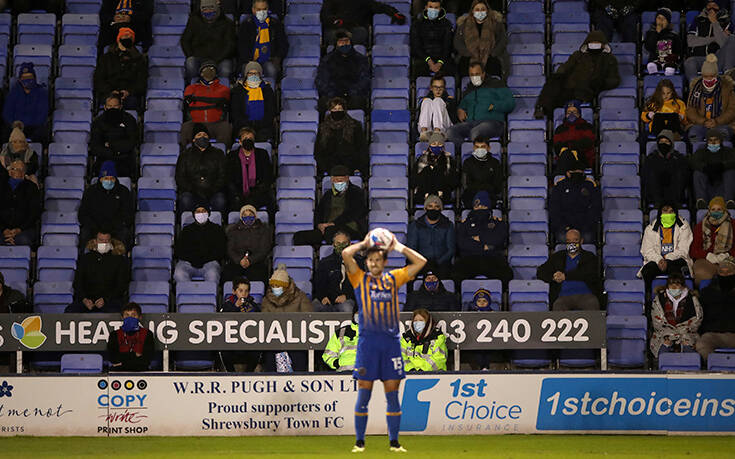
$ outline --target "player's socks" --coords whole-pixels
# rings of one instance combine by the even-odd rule
[[[393,391],[385,394],[387,402],[387,409],[386,416],[389,434],[389,438],[391,442],[396,441],[397,443],[401,417],[400,405],[398,399],[398,391]]]
[[[355,410],[355,421],[356,441],[361,442],[364,446],[365,434],[368,417],[368,405],[371,395],[371,390],[365,389],[358,389],[358,395]]]

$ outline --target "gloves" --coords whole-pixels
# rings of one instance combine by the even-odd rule
[[[404,25],[406,21],[406,17],[402,14],[397,12],[392,15],[391,20],[391,24],[393,24]]]

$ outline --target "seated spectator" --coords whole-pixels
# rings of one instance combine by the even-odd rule
[[[404,311],[413,311],[423,309],[430,311],[438,311],[442,312],[459,311],[461,307],[456,295],[446,289],[441,281],[439,276],[430,270],[428,270],[419,289],[408,293]]]
[[[354,119],[345,111],[346,101],[340,97],[334,97],[328,103],[329,114],[325,116],[318,129],[314,155],[317,162],[318,175],[325,174],[337,165],[344,165],[356,176],[358,172],[364,176],[367,175],[369,164],[367,149],[362,123]]]
[[[693,272],[693,267],[689,252],[693,237],[689,223],[684,219],[678,216],[676,206],[669,204],[664,204],[659,207],[657,217],[646,228],[643,235],[640,252],[643,257],[643,266],[637,275],[645,280],[647,290],[650,290],[651,282],[658,276],[665,275],[682,274],[683,270],[687,272]]]
[[[434,76],[440,73],[450,75],[455,74],[455,67],[452,55],[453,31],[453,26],[446,16],[446,12],[442,7],[442,0],[428,0],[422,13],[411,23],[411,34],[410,38],[413,70],[415,76]]]
[[[21,160],[15,160],[10,164],[6,184],[0,178],[0,187],[6,188],[0,194],[1,201],[0,208],[0,230],[2,234],[0,245],[35,246],[38,238],[37,226],[40,220],[41,208],[40,194],[37,185],[30,180],[25,178],[25,163]]]
[[[336,34],[337,42],[334,50],[325,55],[321,60],[318,67],[315,83],[319,96],[319,111],[325,111],[328,107],[328,101],[335,97],[342,97],[346,102],[346,109],[365,109],[370,95],[370,69],[367,57],[357,52],[352,46],[352,34],[345,30],[338,30]],[[356,8],[354,0],[343,4]],[[322,11],[326,8],[327,2]]]
[[[575,228],[581,233],[582,239],[592,242],[597,240],[597,227],[602,217],[602,207],[600,190],[593,179],[585,177],[584,169],[585,165],[579,160],[575,162],[571,160],[566,167],[566,177],[556,183],[550,191],[549,204],[549,212],[550,228],[557,241],[563,241],[568,228]]]
[[[349,181],[349,170],[343,166],[336,166],[330,171],[332,187],[325,191],[317,206],[314,214],[316,225],[315,230],[301,231],[294,234],[294,245],[311,245],[317,247],[324,242],[332,241],[338,230],[346,231],[350,236],[350,240],[360,240],[365,236],[367,225],[366,218],[369,212],[366,203],[366,197],[363,190]]]
[[[215,210],[224,213],[226,209],[226,200],[224,192],[225,186],[225,158],[223,152],[211,145],[207,128],[201,124],[196,124],[193,129],[194,138],[193,145],[182,153],[177,160],[175,176],[179,202],[179,211],[192,211],[195,202],[204,200]]]
[[[504,351],[500,350],[466,350],[462,352],[462,356],[465,356],[472,370],[477,371],[486,371],[490,369],[505,369],[505,363],[507,359]],[[492,312],[493,308],[491,294],[488,290],[481,288],[474,293],[472,301],[463,304],[462,311],[473,312]]]
[[[425,213],[418,216],[409,224],[408,228],[406,245],[420,253],[428,260],[424,268],[425,271],[432,271],[443,278],[449,278],[452,268],[452,261],[455,251],[455,231],[453,222],[442,214],[443,204],[441,198],[435,195],[429,195],[424,202]]]
[[[702,308],[696,293],[688,289],[683,275],[679,273],[670,274],[665,285],[656,288],[652,305],[651,316],[653,331],[649,343],[652,354],[657,358],[664,352],[694,352],[695,343],[699,337],[697,332],[701,324],[703,315]]]
[[[2,115],[6,126],[2,135],[3,138],[8,137],[12,128],[19,127],[24,133],[26,137],[36,142],[46,142],[48,135],[49,95],[45,84],[38,84],[33,62],[23,62],[19,68],[17,81],[11,87],[5,98]],[[15,122],[21,122],[23,127]]]
[[[470,12],[458,18],[456,30],[454,37],[454,48],[459,57],[459,67],[461,76],[467,76],[466,70],[471,70],[470,63],[475,62],[479,64],[481,69],[490,74],[496,74],[505,80],[510,72],[510,59],[507,49],[507,38],[502,14],[490,8],[487,0],[473,0]],[[495,70],[500,66],[500,71]]]
[[[695,227],[693,234],[693,239],[690,249],[690,257],[694,260],[693,271],[693,276],[697,285],[703,280],[711,279],[717,272],[718,264],[730,256],[735,256],[735,244],[733,244],[733,221],[726,209],[724,199],[718,195],[710,201],[707,214]]]
[[[456,166],[452,154],[444,150],[444,137],[441,133],[433,132],[429,139],[429,146],[419,157],[416,164],[416,170],[411,180],[414,193],[414,201],[419,202],[424,201],[431,195],[436,195],[449,201],[458,185]]]
[[[26,173],[26,178],[38,185],[38,179],[36,175],[39,168],[39,156],[31,147],[27,140],[23,131],[23,127],[21,122],[15,122],[9,137],[8,143],[3,146],[0,152],[0,165],[6,169],[16,160],[20,160],[24,162]]]
[[[221,226],[210,221],[208,207],[204,204],[198,204],[193,211],[194,222],[184,226],[175,241],[175,255],[178,260],[175,267],[174,276],[174,282],[189,282],[194,277],[201,277],[206,281],[219,283],[220,277],[220,260],[224,259],[226,242],[224,232]]]
[[[324,41],[329,45],[333,45],[340,40],[340,31],[346,29],[354,36],[354,43],[367,45],[369,36],[368,29],[372,24],[374,14],[384,14],[391,17],[391,23],[402,25],[406,22],[405,16],[392,6],[388,4],[374,0],[324,0],[322,6],[320,17],[324,30]]]
[[[250,281],[245,277],[239,277],[232,280],[232,294],[228,295],[224,303],[220,312],[229,313],[247,313],[260,312],[260,308],[253,297],[250,294]],[[261,352],[259,351],[235,350],[237,351],[224,351],[220,352],[226,372],[254,372],[260,360]]]
[[[553,311],[587,310],[600,310],[599,297],[602,291],[602,280],[598,270],[598,260],[596,255],[581,248],[583,241],[580,231],[576,229],[571,229],[566,232],[566,250],[553,253],[546,262],[537,269],[537,278],[550,284],[550,303]]]
[[[130,226],[134,223],[135,205],[130,190],[119,182],[113,161],[106,161],[101,167],[98,182],[85,189],[78,213],[78,217],[80,224],[80,241],[84,242],[92,238],[103,228],[110,231],[114,239],[121,241],[124,246],[130,248],[131,242]]]
[[[676,130],[676,135],[681,135],[688,126],[688,121],[686,117],[686,104],[680,98],[671,80],[664,79],[659,81],[652,96],[647,99],[644,109],[641,114],[641,119],[646,125],[649,135],[658,136],[659,132],[664,129],[671,130]],[[657,114],[679,114],[679,129],[670,125],[669,120],[665,119],[663,124],[654,130],[654,122]]]
[[[474,197],[478,192],[483,191],[487,192],[490,197],[491,202],[496,202],[500,199],[502,199],[504,174],[500,161],[490,154],[490,145],[487,139],[479,137],[474,139],[472,156],[465,159],[462,168],[463,186],[462,201],[464,208],[472,209],[473,205]]]
[[[274,182],[273,169],[268,152],[264,149],[255,147],[254,140],[256,136],[255,131],[248,127],[242,127],[239,133],[239,147],[230,151],[225,158],[227,178],[228,200],[230,210],[240,210],[244,205],[249,204],[256,208],[265,207],[272,211],[273,205],[272,187]]]
[[[735,121],[735,94],[732,90],[735,86],[730,78],[718,75],[717,57],[710,53],[702,66],[702,76],[690,81],[689,97],[686,109],[686,115],[691,124],[687,133],[689,139],[691,143],[703,141],[711,128],[715,128],[721,131],[724,138],[731,138],[734,129],[729,125]]]
[[[620,78],[617,60],[613,54],[607,39],[602,31],[596,30],[590,32],[579,49],[572,54],[566,62],[559,66],[555,72],[547,79],[538,98],[534,115],[536,119],[541,119],[545,116],[549,118],[553,118],[553,110],[558,107],[563,107],[568,101],[573,99],[583,102],[592,102],[602,91],[616,88],[620,83]]]
[[[237,17],[241,14],[247,14],[251,13],[254,4],[256,0],[234,0],[224,0],[222,3],[226,13],[235,12]],[[285,14],[283,4],[279,1],[273,1],[268,3],[268,9],[270,14],[273,14],[280,18],[284,18]],[[234,4],[231,8],[225,5],[229,5],[230,3]],[[195,0],[195,5],[196,3],[198,0]]]
[[[226,232],[227,244],[227,261],[224,271],[225,280],[231,280],[237,277],[246,277],[252,280],[263,281],[267,279],[269,269],[267,263],[269,254],[272,248],[271,227],[256,217],[256,209],[251,205],[245,205],[240,210],[240,218],[238,222],[227,226]]]
[[[702,323],[699,329],[700,336],[695,345],[697,351],[705,362],[710,354],[719,348],[735,348],[735,315],[732,308],[735,303],[735,259],[729,257],[721,262],[718,267],[717,274],[708,286],[701,290],[700,299],[703,311]]]
[[[217,77],[217,70],[212,60],[205,60],[200,67],[199,80],[195,83],[188,85],[184,92],[185,111],[187,120],[181,125],[181,144],[184,149],[193,139],[195,125],[202,124],[219,141],[228,145],[232,137],[232,125],[226,120],[227,106],[230,101],[230,89],[222,84]]]
[[[567,170],[581,167],[585,167],[585,171],[593,169],[595,164],[593,161],[592,165],[588,165],[585,161],[586,158],[580,155],[578,151],[566,147],[562,147],[553,170],[553,177],[566,176]]]
[[[23,293],[14,289],[5,283],[3,274],[0,271],[0,313],[28,313],[32,312],[32,306],[27,302]]]
[[[82,254],[77,263],[73,285],[74,289],[74,301],[64,311],[68,313],[85,313],[89,312],[110,313],[119,313],[123,304],[129,281],[129,266],[124,245],[119,240],[113,239],[109,230],[100,228],[94,239],[90,239],[86,246],[86,253]]]
[[[623,42],[637,42],[638,18],[638,9],[640,0],[592,0],[589,7],[591,19],[597,30],[602,31],[608,42],[613,40],[613,32],[617,31],[620,35]]]
[[[142,313],[141,308],[137,303],[129,302],[121,310],[123,320],[121,327],[113,331],[109,338],[107,348],[110,364],[110,371],[122,371],[129,372],[148,371],[154,354],[155,338],[155,332],[144,327],[141,323]]]
[[[316,312],[350,312],[356,307],[355,294],[346,274],[346,270],[341,255],[342,250],[350,244],[350,234],[343,230],[338,230],[334,235],[332,243],[333,249],[332,253],[320,260],[317,264],[314,274],[314,294],[313,307]],[[356,257],[358,264],[364,267],[364,258]]]
[[[648,74],[655,74],[662,71],[668,76],[674,75],[678,69],[682,53],[682,44],[679,35],[674,29],[671,22],[672,13],[670,9],[665,7],[657,10],[654,22],[646,33],[644,41],[644,47],[649,54],[647,68]]]
[[[691,158],[691,167],[693,171],[693,182],[697,208],[702,209],[706,207],[706,202],[714,196],[721,195],[726,199],[728,208],[735,208],[735,149],[722,145],[722,132],[717,129],[708,129],[707,134],[707,145],[701,147],[695,151]]]
[[[201,0],[198,11],[192,11],[180,40],[182,50],[186,58],[185,66],[186,70],[185,77],[187,81],[196,77],[201,71],[200,67],[205,60],[211,60],[216,66],[216,73],[223,78],[230,78],[233,68],[233,58],[236,52],[236,34],[234,22],[222,13],[218,0]]]
[[[252,4],[252,14],[246,16],[239,24],[238,43],[239,66],[243,66],[252,61],[259,63],[264,68],[265,76],[276,79],[280,73],[283,60],[288,53],[289,45],[283,24],[277,16],[269,11],[269,2],[265,0],[254,0]]]
[[[357,305],[354,304],[351,324],[342,326],[331,336],[321,357],[328,367],[338,372],[353,371],[356,359],[356,352],[359,336],[359,332],[358,319],[359,315]]]
[[[594,127],[590,122],[581,117],[581,102],[577,100],[571,100],[566,103],[564,120],[554,131],[553,138],[554,159],[557,163],[564,147],[580,153],[587,168],[594,168],[596,161],[595,144],[597,138]]]
[[[411,327],[408,327],[401,337],[401,347],[404,363],[404,372],[430,371],[447,371],[447,350],[446,337],[439,327],[435,324],[434,320],[429,311],[425,309],[415,309],[413,314]]]
[[[439,132],[446,135],[449,128],[458,121],[457,116],[457,103],[455,98],[449,95],[446,89],[446,80],[440,75],[435,74],[432,78],[430,84],[430,90],[427,94],[420,102],[420,110],[418,122],[419,138],[419,142],[427,142],[433,132]]]
[[[683,154],[674,149],[674,136],[671,130],[661,130],[657,136],[657,144],[656,149],[649,153],[644,164],[642,174],[647,202],[657,207],[666,202],[672,203],[680,208],[685,201],[685,191],[690,181],[691,173],[688,160]]]
[[[153,43],[152,32],[152,19],[154,12],[154,7],[153,2],[141,0],[103,0],[99,13],[100,19],[100,34],[98,43],[101,50],[114,43],[120,28],[127,27],[133,30],[138,43],[142,46],[143,50],[147,51]]]
[[[502,136],[504,132],[506,115],[515,109],[515,100],[511,91],[501,79],[498,65],[491,66],[487,73],[479,63],[471,62],[469,69],[469,73],[471,84],[465,89],[457,111],[458,123],[449,128],[448,133],[449,140],[457,145],[461,144],[466,138],[473,139],[478,137],[493,138]]]
[[[455,264],[454,273],[456,283],[479,276],[484,276],[490,279],[499,279],[506,283],[513,279],[513,273],[506,259],[505,252],[508,242],[509,228],[507,222],[502,219],[492,215],[490,198],[486,191],[478,191],[473,200],[473,207],[463,222],[458,224],[456,237],[459,250],[459,258]]]
[[[735,42],[730,38],[734,29],[729,13],[725,8],[721,11],[717,1],[707,1],[702,11],[692,22],[687,35],[688,57],[684,63],[684,70],[687,80],[691,81],[696,79],[700,68],[706,60],[706,55],[715,54],[717,58],[723,62],[725,70],[732,68],[735,64],[733,57]]]
[[[306,294],[298,288],[288,273],[285,264],[279,264],[269,280],[269,288],[263,298],[261,308],[262,312],[269,313],[292,312],[313,312],[312,304]],[[284,352],[264,351],[263,356],[263,370],[267,372],[278,372],[307,371],[307,351],[292,351]]]
[[[137,120],[130,114],[122,110],[121,98],[116,92],[106,98],[104,112],[94,119],[91,126],[90,154],[94,159],[93,173],[98,173],[101,165],[108,161],[113,161],[120,176],[131,177],[135,176],[136,160],[136,150],[138,146],[139,136]]]
[[[256,62],[249,62],[243,68],[243,78],[237,80],[232,89],[230,117],[234,132],[238,132],[245,127],[253,129],[256,134],[255,141],[264,142],[274,138],[275,120],[277,113],[277,106],[275,93],[270,84],[262,78],[262,67]]]
[[[115,44],[100,58],[94,73],[94,89],[98,100],[103,100],[111,94],[116,93],[122,100],[122,108],[127,109],[138,109],[145,97],[148,77],[148,64],[145,56],[134,45],[135,35],[132,29],[123,26],[118,32]]]

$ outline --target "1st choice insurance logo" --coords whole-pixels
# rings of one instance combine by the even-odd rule
[[[718,432],[735,431],[735,392],[732,379],[683,379],[645,378],[548,378],[543,381],[538,411],[537,430],[546,430],[676,431],[683,432],[703,431]]]

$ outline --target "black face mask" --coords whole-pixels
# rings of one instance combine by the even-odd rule
[[[346,114],[345,111],[335,111],[330,113],[333,120],[338,121],[340,121],[344,119]]]
[[[665,155],[667,155],[671,150],[673,145],[666,143],[661,142],[657,144],[658,151]]]
[[[574,183],[582,183],[585,179],[585,174],[581,172],[574,172],[570,173],[570,180]]]
[[[722,291],[728,292],[735,288],[735,275],[732,275],[728,276],[718,276],[719,278],[719,283]]]
[[[118,124],[122,121],[122,110],[118,108],[109,108],[105,110],[104,115],[106,119],[113,123]]]
[[[597,55],[602,53],[603,50],[601,49],[589,49],[588,47],[588,52],[593,55]]]
[[[247,138],[243,140],[241,144],[244,150],[254,150],[255,147],[253,139]]]
[[[431,220],[437,220],[440,218],[441,212],[440,210],[436,209],[431,209],[426,211],[426,216]]]
[[[132,39],[130,38],[124,38],[120,40],[120,44],[125,48],[128,49],[132,48],[134,44]]]
[[[489,209],[473,209],[470,213],[470,214],[474,220],[484,221],[489,219],[491,214]]]

